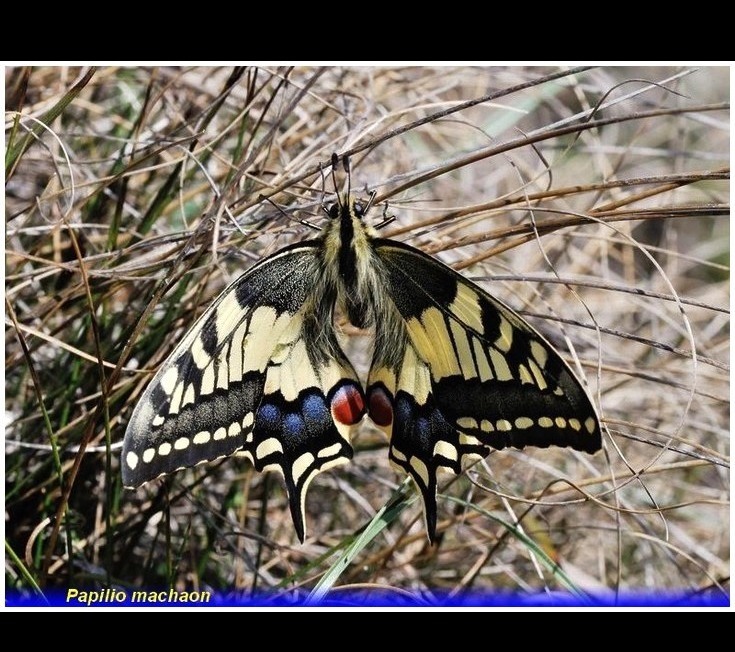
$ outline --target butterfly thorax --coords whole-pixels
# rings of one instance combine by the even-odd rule
[[[364,209],[362,204],[350,196],[343,196],[338,203],[332,206],[329,211],[331,220],[326,229],[323,242],[324,268],[328,274],[327,285],[334,289],[337,299],[337,308],[342,311],[352,324],[359,328],[373,327],[381,311],[376,302],[384,283],[381,276],[382,270],[379,260],[375,254],[372,242],[375,237],[374,229],[364,223]]]

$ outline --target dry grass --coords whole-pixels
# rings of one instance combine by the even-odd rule
[[[724,68],[685,69],[395,68],[198,68],[6,69],[6,588],[16,594],[48,597],[65,588],[154,587],[211,591],[219,600],[302,600],[329,570],[330,598],[418,604],[564,591],[614,600],[633,590],[727,599],[729,582],[729,111],[729,71]],[[530,318],[584,372],[605,424],[604,449],[593,457],[563,449],[496,452],[458,478],[447,478],[439,499],[439,542],[429,547],[412,488],[403,489],[384,530],[372,525],[360,544],[354,539],[403,482],[387,461],[387,442],[367,422],[356,439],[353,464],[318,476],[307,496],[307,542],[297,543],[280,479],[255,473],[247,461],[234,458],[184,471],[134,492],[120,488],[119,447],[128,418],[148,379],[191,323],[227,283],[263,256],[314,233],[263,199],[268,197],[290,215],[316,223],[331,188],[320,173],[334,152],[351,153],[354,188],[376,191],[398,218],[389,234],[441,257]],[[355,335],[346,346],[363,375],[368,364],[363,337]]]

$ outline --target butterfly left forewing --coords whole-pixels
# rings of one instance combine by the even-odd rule
[[[265,260],[244,274],[228,287],[196,322],[161,366],[139,401],[128,424],[124,441],[122,463],[123,484],[134,487],[166,473],[231,454],[243,447],[255,421],[255,413],[263,394],[264,372],[270,356],[281,339],[290,340],[295,337],[294,320],[306,298],[306,292],[293,283],[288,273],[308,270],[314,257],[312,247],[305,247]],[[278,291],[270,294],[270,285],[275,285]]]
[[[411,475],[422,492],[430,538],[436,518],[435,491],[437,470],[442,467],[458,474],[465,462],[487,454],[491,448],[558,445],[594,453],[601,445],[599,422],[586,392],[562,358],[540,334],[512,310],[440,262],[407,245],[380,239],[375,248],[384,271],[386,290],[401,319],[390,328],[404,327],[403,337],[393,337],[391,347],[379,346],[386,336],[376,333],[376,349],[367,389],[370,415],[391,438],[391,460]],[[402,342],[400,355],[395,354],[396,342]]]

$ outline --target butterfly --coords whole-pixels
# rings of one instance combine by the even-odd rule
[[[123,440],[122,467],[123,485],[133,488],[162,475],[236,453],[247,456],[258,471],[278,471],[283,475],[296,534],[304,542],[306,492],[315,475],[352,459],[351,435],[366,415],[389,437],[389,461],[411,476],[422,497],[427,535],[435,541],[437,514],[437,473],[441,468],[458,475],[469,462],[486,456],[493,448],[561,445],[594,454],[601,446],[600,423],[592,403],[580,381],[546,339],[512,309],[436,259],[407,244],[381,237],[365,220],[375,195],[365,204],[347,191],[327,211],[329,219],[319,238],[289,245],[259,262],[228,286],[199,318],[160,367],[133,411]],[[338,312],[356,327],[374,330],[373,357],[365,388],[339,344],[335,317]]]

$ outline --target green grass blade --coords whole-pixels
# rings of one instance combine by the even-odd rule
[[[49,604],[43,592],[33,576],[22,561],[11,547],[6,539],[5,546],[6,554],[18,570],[27,583],[40,598],[47,604]]]
[[[331,567],[322,577],[306,599],[305,605],[310,606],[317,604],[323,600],[342,574],[350,565],[357,555],[387,527],[408,506],[414,503],[418,496],[415,492],[408,494],[410,479],[406,478],[396,490],[384,507],[379,510],[365,528],[343,552]]]
[[[65,93],[56,104],[39,119],[40,124],[36,123],[24,137],[17,141],[10,143],[8,146],[5,160],[6,170],[12,171],[17,161],[36,139],[42,131],[44,126],[50,126],[52,122],[62,114],[67,107],[79,94],[87,85],[93,76],[96,69],[93,67],[86,72],[86,74]]]

